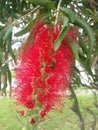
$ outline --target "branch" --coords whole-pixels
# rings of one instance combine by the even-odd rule
[[[8,63],[12,61],[14,59],[11,58],[7,60],[0,66],[0,68],[1,68],[7,64]]]
[[[80,130],[85,130],[84,120],[80,111],[78,100],[76,95],[73,89],[73,87],[70,87],[71,95],[72,93],[72,98],[74,99],[73,106],[72,105],[71,110],[75,112],[78,117],[80,121]]]
[[[59,14],[59,12],[62,0],[59,0],[58,6],[56,12],[56,16],[54,24],[56,25],[57,23],[58,18]]]
[[[24,18],[30,14],[35,12],[41,7],[39,5],[37,6],[32,10],[26,14],[22,16],[15,20],[3,29],[0,33],[1,35],[2,33],[3,32],[7,30],[7,28],[10,28],[8,27],[12,25],[15,26],[19,23],[19,20]]]
[[[83,108],[92,115],[94,120],[92,121],[92,125],[91,126],[92,130],[95,130],[96,128],[97,119],[96,118],[96,114],[94,114],[93,110],[92,110],[89,108]],[[90,124],[91,124],[91,123],[90,122]]]

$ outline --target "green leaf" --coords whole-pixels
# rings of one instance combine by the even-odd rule
[[[34,20],[30,20],[32,21],[24,28],[20,31],[15,34],[16,37],[26,34],[29,30],[32,24],[33,21],[34,23],[35,19],[32,19]]]
[[[3,51],[2,51],[0,47],[0,65],[2,65],[2,63],[3,63],[5,58],[4,57]]]
[[[13,49],[12,51],[12,47],[9,47],[8,51],[9,49],[9,53],[13,59],[16,64],[16,59]]]
[[[14,61],[15,62],[16,62],[16,58],[14,54],[14,51],[12,49],[12,43],[11,45],[12,39],[12,32],[11,32],[7,40],[7,44],[8,42],[7,47],[8,53],[10,54]]]
[[[70,45],[73,52],[76,60],[79,60],[78,49],[78,48],[75,42],[70,42]]]
[[[75,18],[75,20],[74,24],[78,25],[79,26],[84,29],[87,34],[89,40],[88,45],[88,51],[86,52],[88,52],[87,56],[87,60],[90,58],[93,50],[94,44],[95,39],[94,34],[90,26],[88,25],[90,24],[88,24],[84,21],[79,18]]]
[[[54,44],[54,49],[55,51],[59,49],[57,48],[59,48],[64,37],[65,37],[68,30],[68,27],[67,27],[69,20],[67,17],[64,17],[64,23],[62,28]]]
[[[75,21],[75,16],[74,12],[70,9],[68,8],[60,7],[60,10],[68,15],[69,18],[72,23]]]
[[[80,72],[80,70],[76,67],[74,67],[73,76],[73,81],[78,82],[76,83],[81,83]],[[78,85],[78,87],[79,87],[79,86]]]
[[[7,0],[1,0],[0,3],[0,9],[3,9],[5,6],[5,4]]]
[[[60,4],[65,5],[71,4],[69,3],[73,0],[62,0],[62,3]]]
[[[95,55],[98,55],[98,46],[96,46],[95,52],[94,50]]]
[[[10,69],[8,67],[8,80],[10,84],[12,81],[12,75]]]
[[[89,74],[93,76],[93,73],[91,69],[91,65],[89,61],[87,63],[86,60],[87,60],[80,52],[79,55],[79,60],[81,64]]]
[[[65,15],[68,15],[70,22],[73,23],[73,24],[78,26],[83,29],[86,33],[88,37],[89,43],[88,41],[87,47],[88,45],[87,50],[87,61],[91,58],[92,50],[93,52],[94,43],[95,39],[94,34],[91,28],[88,23],[87,23],[83,20],[75,16],[75,14],[71,9],[67,9],[62,7],[61,8],[60,7],[61,11],[65,13]]]
[[[1,26],[0,24],[0,31],[4,29],[5,27],[6,26]]]
[[[55,2],[53,2],[49,0],[28,0],[28,1],[33,3],[37,5],[45,6],[51,9],[55,9]]]
[[[83,52],[83,53],[87,55],[88,54],[87,43],[85,43],[85,42],[80,34],[78,35],[79,37],[79,44]]]
[[[3,33],[0,33],[0,47],[2,50],[4,42],[3,41],[3,35],[4,37]]]
[[[3,39],[5,42],[12,33],[13,25],[10,26],[8,26],[6,31],[5,29],[5,34],[3,38]]]
[[[29,27],[26,26],[26,27],[21,30],[15,34],[16,37],[21,36],[25,34],[29,31]]]
[[[5,64],[1,69],[1,74],[7,75],[6,74],[6,73],[8,69],[8,64]]]

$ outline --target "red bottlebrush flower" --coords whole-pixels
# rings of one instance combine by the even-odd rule
[[[17,113],[21,114],[21,116],[25,116],[26,115],[26,111],[22,110],[17,110]]]
[[[33,99],[27,99],[25,103],[24,104],[27,108],[32,109],[34,107],[35,103]]]
[[[36,122],[35,118],[32,118],[30,121],[31,124],[35,124]]]
[[[42,118],[46,115],[46,111],[45,110],[41,110],[40,113],[39,113]]]
[[[69,42],[70,37],[71,39],[71,30],[67,33],[67,38],[65,37],[62,42],[60,47],[59,48],[55,53],[54,48],[54,42],[56,39],[60,31],[61,25],[59,24],[53,27],[51,27],[42,21],[40,21],[34,26],[19,56],[19,59],[16,71],[16,82],[17,86],[15,95],[17,100],[22,104],[28,108],[31,109],[35,107],[39,104],[40,108],[40,117],[44,117],[48,111],[49,111],[56,105],[62,104],[62,97],[64,96],[63,92],[67,90],[70,84],[71,80],[72,69],[74,64],[74,57]],[[72,40],[73,38],[73,32],[72,34]],[[32,119],[31,123],[32,121],[33,123],[33,117]]]

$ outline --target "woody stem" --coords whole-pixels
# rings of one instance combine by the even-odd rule
[[[59,14],[59,12],[62,0],[59,0],[56,12],[56,15],[54,24],[56,25],[57,23],[58,18]]]

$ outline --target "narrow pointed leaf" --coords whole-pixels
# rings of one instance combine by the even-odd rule
[[[78,48],[75,42],[71,42],[70,45],[72,50],[74,54],[75,59],[78,60],[79,60],[78,49]]]
[[[11,49],[13,48],[9,48],[9,52],[15,63],[16,63],[16,58],[13,50]]]
[[[86,58],[82,55],[81,54],[80,52],[79,55],[79,61],[81,64],[89,74],[93,76],[93,71],[92,73],[90,62],[86,62]]]
[[[8,64],[5,64],[1,69],[1,74],[6,75],[6,73],[8,69]]]
[[[68,15],[69,18],[72,23],[75,21],[75,15],[73,11],[72,10],[68,8],[60,7],[60,10],[64,12]]]
[[[79,18],[76,18],[75,22],[74,23],[79,26],[85,30],[89,39],[88,46],[88,51],[87,58],[88,60],[91,56],[93,50],[94,44],[95,39],[94,34],[90,26],[84,21]]]
[[[81,83],[80,72],[78,68],[76,67],[74,67],[73,76],[73,81],[76,81],[77,83]],[[78,87],[79,87],[79,86],[78,85]]]
[[[29,31],[29,26],[27,26],[15,34],[16,37],[21,36],[25,34]]]
[[[60,7],[61,11],[65,13],[66,16],[67,14],[69,18],[71,23],[72,22],[75,26],[76,25],[83,29],[87,34],[88,38],[88,42],[87,47],[88,45],[87,50],[87,61],[91,58],[92,50],[93,52],[94,43],[95,39],[94,34],[91,28],[88,23],[87,23],[83,20],[75,16],[75,14],[71,9],[67,9],[62,7],[61,8]],[[71,16],[70,14],[72,13],[73,15],[71,15],[75,17],[74,18],[72,21]],[[71,13],[69,13],[70,11]]]
[[[10,84],[12,81],[12,75],[10,69],[8,67],[8,80]]]
[[[10,34],[8,39],[7,40],[7,44],[8,42],[7,47],[8,53],[9,53],[12,58],[13,58],[14,62],[16,62],[16,58],[14,54],[14,51],[12,49],[12,43],[11,45],[12,39],[12,31],[11,34]]]
[[[3,39],[5,42],[9,36],[10,35],[11,35],[13,27],[13,25],[12,25],[8,27],[6,31],[5,29],[5,33]]]
[[[0,47],[0,65],[2,65],[2,63],[3,63],[5,58],[4,57],[3,51],[2,51]]]
[[[35,19],[33,19],[27,26],[20,31],[15,34],[15,36],[18,36],[16,37],[26,34],[28,32],[32,24],[32,21],[33,23]]]
[[[28,0],[28,1],[33,3],[37,5],[45,6],[49,8],[55,9],[55,2],[48,0]]]
[[[85,42],[81,36],[82,35],[78,35],[79,37],[79,44],[81,48],[85,55],[86,54],[87,55],[88,54],[87,43],[85,43]]]
[[[67,27],[69,20],[66,16],[64,19],[64,23],[62,28],[54,44],[54,49],[55,51],[59,49],[57,48],[59,48],[64,37],[65,37],[68,30],[68,27]]]
[[[0,31],[4,29],[5,27],[6,26],[1,26],[0,24]]]

